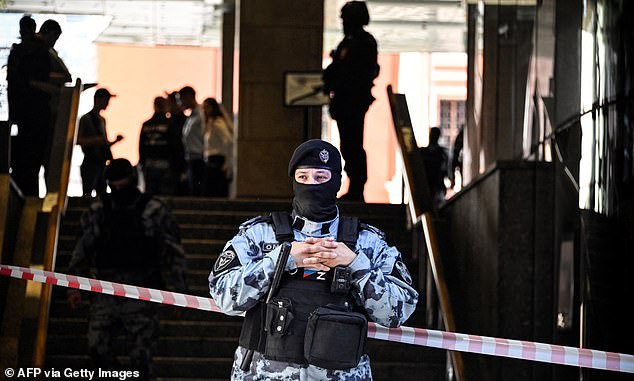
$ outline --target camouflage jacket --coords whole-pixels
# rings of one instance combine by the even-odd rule
[[[241,225],[239,233],[226,244],[209,277],[210,294],[224,313],[230,315],[238,315],[253,307],[266,295],[280,251],[273,227],[265,218],[258,217]],[[364,308],[370,320],[388,327],[397,327],[404,323],[415,309],[419,296],[412,284],[412,280],[397,249],[387,244],[381,231],[366,224],[358,236],[355,250],[357,257],[349,266],[352,273],[352,292],[357,304]],[[296,364],[267,360],[259,353],[254,353],[252,369],[257,369],[257,374],[244,373],[238,368],[245,348],[239,347],[235,354],[232,379],[237,380],[355,380],[371,380],[369,357],[364,355],[357,367],[347,370],[329,370],[310,365],[303,367]],[[302,230],[293,229],[295,241],[303,241],[308,237],[337,237],[339,217],[327,222],[329,229],[322,229],[322,224],[304,220]],[[285,270],[293,271],[297,266],[290,256]],[[294,214],[294,219],[304,219]]]
[[[96,268],[97,243],[108,228],[105,224],[104,202],[111,202],[109,198],[95,200],[81,216],[81,227],[82,233],[74,249],[69,266],[69,273],[81,276],[91,276],[117,282],[144,285],[134,281],[140,279],[147,279],[150,272],[160,271],[159,275],[165,287],[180,292],[187,292],[185,276],[186,272],[186,262],[184,249],[180,241],[180,231],[168,207],[160,200],[154,197],[150,197],[141,213],[141,222],[145,237],[150,237],[159,252],[155,257],[159,263],[148,263],[147,267],[135,272],[104,268]],[[117,213],[116,208],[110,213]]]

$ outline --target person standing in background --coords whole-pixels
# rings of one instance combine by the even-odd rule
[[[337,121],[341,143],[341,153],[345,162],[345,171],[350,181],[347,193],[341,197],[342,200],[359,201],[364,202],[363,192],[367,178],[367,155],[363,147],[364,125],[365,115],[370,105],[375,99],[372,95],[371,90],[374,85],[373,81],[377,77],[379,72],[377,44],[373,36],[362,28],[369,23],[369,13],[365,2],[359,1],[349,1],[341,8],[341,18],[343,22],[344,39],[340,42],[335,51],[331,53],[333,61],[324,71],[323,75],[324,85],[324,92],[330,96],[329,112],[332,118]]]
[[[64,84],[72,81],[72,76],[69,70],[55,48],[54,47],[56,41],[50,41],[49,50],[48,48],[51,64],[51,71],[49,75],[49,81],[52,86],[50,93],[51,97],[49,102],[51,115],[50,116],[50,120],[51,132],[55,131],[58,112],[59,112],[60,98],[61,91]],[[51,140],[47,145],[47,150],[45,154],[45,160],[44,164],[45,174],[45,178],[48,182],[48,161],[49,161],[52,148],[52,141],[53,137],[51,133],[50,139]],[[55,29],[55,25],[57,22],[53,20],[46,20],[42,25],[42,29],[48,29],[51,23],[51,29]]]
[[[227,123],[221,110],[220,106],[214,98],[207,98],[203,103],[206,118],[204,140],[205,179],[204,186],[204,195],[211,197],[227,197],[229,188],[230,177],[232,165],[233,145],[233,134],[231,129]]]
[[[171,171],[171,152],[169,130],[169,121],[166,115],[167,111],[167,99],[162,97],[155,97],[153,102],[154,112],[151,118],[144,122],[141,129],[139,141],[139,161],[145,182],[145,191],[157,195],[173,195],[175,191],[178,179],[173,177]]]
[[[74,250],[69,266],[69,273],[81,276],[90,276],[94,272],[98,279],[144,287],[173,290],[187,293],[185,253],[180,241],[180,231],[171,211],[161,200],[138,190],[135,172],[128,160],[120,158],[110,161],[105,176],[112,192],[100,195],[82,215],[81,220],[82,234]],[[152,376],[152,358],[158,336],[159,320],[157,305],[150,302],[117,297],[112,295],[91,293],[88,335],[89,354],[96,368],[107,370],[121,370],[113,342],[120,329],[124,332],[127,340],[131,370],[140,371],[137,380],[150,380]],[[82,306],[82,294],[78,289],[68,289],[67,300],[72,310]]]
[[[24,17],[21,21],[21,33],[23,40],[18,49],[10,53],[8,65],[9,108],[11,121],[18,125],[18,134],[12,139],[11,160],[11,176],[17,185],[25,196],[39,196],[39,173],[41,166],[48,162],[46,155],[49,151],[50,138],[52,129],[50,104],[51,94],[58,88],[50,83],[51,65],[49,54],[49,48],[54,45],[61,34],[61,27],[54,20],[48,20],[42,26],[37,34],[33,35],[32,31],[35,27],[35,22],[29,17]]]
[[[51,122],[54,127],[55,124],[59,106],[59,97],[61,89],[64,85],[64,84],[72,81],[72,76],[69,70],[55,48],[54,49],[54,42],[49,48],[49,52],[51,64],[50,81],[56,88],[51,94],[50,107],[51,105]],[[47,20],[43,23],[42,28],[45,28],[47,24],[55,21],[51,20]]]
[[[89,197],[92,195],[92,191],[95,189],[97,196],[106,192],[106,184],[104,176],[104,172],[107,162],[113,158],[110,147],[124,138],[122,135],[118,135],[114,141],[109,141],[107,137],[105,118],[99,114],[108,107],[110,99],[117,95],[111,94],[106,88],[100,88],[95,91],[93,108],[87,113],[80,118],[78,130],[77,144],[81,146],[84,156],[80,169],[82,180],[83,195]]]
[[[185,160],[187,164],[187,174],[189,189],[189,195],[196,196],[202,196],[205,167],[204,156],[204,139],[205,117],[203,107],[197,102],[195,90],[190,86],[185,86],[179,92],[180,98],[182,105],[185,110],[190,110],[190,114],[187,118],[184,124],[182,133],[183,135],[182,139],[185,153]]]
[[[182,139],[182,132],[184,124],[187,118],[183,112],[180,100],[180,95],[178,91],[173,91],[167,95],[168,111],[168,128],[170,144],[170,149],[171,155],[170,164],[172,175],[177,182],[175,191],[175,195],[183,196],[188,194],[187,175],[187,167],[185,159],[184,147]]]
[[[462,185],[462,177],[463,155],[463,151],[464,131],[465,125],[460,125],[459,132],[454,141],[453,146],[451,158],[451,164],[449,172],[450,180],[450,188],[453,189],[456,185],[456,176],[459,176],[461,187]]]
[[[445,200],[446,192],[445,178],[449,177],[448,167],[449,163],[448,159],[448,155],[444,148],[439,145],[439,141],[441,134],[440,128],[436,127],[431,127],[429,133],[429,146],[417,148],[422,159],[428,184],[434,205],[437,207]]]
[[[34,42],[36,27],[36,23],[30,15],[24,15],[19,22],[19,26],[20,42],[12,45],[7,62],[7,86],[9,113],[9,120],[17,124],[24,116],[28,109],[29,104],[26,100],[29,92],[29,85],[24,63],[25,58],[34,48]]]

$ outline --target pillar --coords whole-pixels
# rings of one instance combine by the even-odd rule
[[[319,137],[321,116],[319,107],[310,109],[285,107],[283,103],[284,87],[284,74],[288,71],[320,71],[323,51],[323,1],[309,0],[240,0],[236,3],[239,40],[239,88],[237,141],[236,198],[262,197],[275,198],[291,197],[291,183],[287,175],[287,165],[294,149],[304,138],[305,125],[311,126],[308,137]]]

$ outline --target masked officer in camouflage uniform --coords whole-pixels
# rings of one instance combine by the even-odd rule
[[[133,169],[129,161],[125,159],[114,159],[107,168],[105,176],[112,193],[101,195],[81,217],[82,235],[75,248],[69,267],[69,273],[88,277],[92,267],[95,271],[94,277],[103,280],[159,289],[170,288],[180,292],[186,292],[185,274],[186,264],[178,227],[169,210],[162,201],[139,191]],[[157,335],[158,315],[157,304],[101,294],[91,294],[91,300],[88,339],[90,354],[96,366],[105,369],[121,369],[112,348],[112,341],[116,337],[118,328],[123,328],[128,341],[131,366],[125,370],[139,370],[142,379],[149,379],[151,374],[151,358]],[[70,306],[76,309],[81,303],[81,293],[77,290],[69,290],[67,295]]]
[[[246,314],[238,347],[235,353],[231,380],[372,380],[369,356],[364,351],[368,320],[389,327],[396,327],[404,323],[414,310],[418,300],[418,294],[397,249],[387,244],[381,231],[371,226],[361,223],[354,217],[340,216],[336,204],[336,196],[341,184],[341,158],[337,149],[325,141],[314,139],[301,144],[295,151],[289,164],[289,176],[293,178],[293,213],[274,213],[253,219],[241,225],[239,233],[226,244],[209,277],[211,295],[223,312],[229,315]],[[280,241],[292,244],[281,282],[269,304],[264,304],[280,252]]]

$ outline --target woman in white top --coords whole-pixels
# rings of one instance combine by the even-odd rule
[[[205,196],[216,197],[227,197],[231,175],[233,148],[233,130],[227,122],[217,101],[213,98],[206,98],[203,103],[205,115],[204,150],[204,158],[206,167],[203,192]]]

